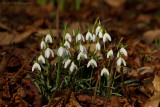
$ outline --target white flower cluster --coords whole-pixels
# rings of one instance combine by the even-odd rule
[[[89,59],[87,55],[87,50],[82,44],[83,41],[84,43],[86,38],[86,40],[86,41],[90,41],[97,42],[95,47],[96,51],[100,51],[101,50],[101,46],[99,42],[100,40],[101,39],[102,39],[104,43],[112,40],[110,35],[105,31],[105,33],[104,34],[104,30],[99,24],[96,29],[95,34],[88,31],[85,38],[84,37],[80,32],[77,35],[75,39],[75,40],[79,47],[79,53],[77,57],[77,60],[80,60]],[[66,33],[64,39],[65,40],[64,43],[59,43],[61,44],[59,48],[58,47],[57,56],[58,56],[63,58],[64,68],[67,68],[70,63],[71,63],[70,69],[71,73],[74,69],[78,68],[77,67],[74,62],[73,63],[69,57],[71,57],[71,54],[69,50],[71,47],[70,43],[72,42],[72,38],[70,34],[68,33]],[[52,43],[52,38],[50,34],[47,34],[45,38],[45,41],[42,39],[40,46],[42,50],[45,50],[45,54],[45,58],[43,57],[42,53],[38,58],[38,62],[33,64],[32,71],[34,71],[36,67],[36,69],[41,70],[41,68],[39,64],[37,63],[39,62],[40,63],[45,64],[45,59],[46,58],[54,57],[54,52],[49,47],[48,43]],[[125,66],[126,66],[126,62],[125,61],[121,56],[122,54],[126,56],[127,56],[127,52],[124,47],[121,47],[117,54],[117,66],[121,66],[123,64]],[[91,66],[93,68],[97,67],[97,63],[95,59],[93,57],[89,60],[91,61],[88,61],[87,68]],[[105,75],[109,75],[109,70],[104,67],[101,72],[101,76]],[[114,57],[114,54],[112,49],[110,49],[107,53],[107,58],[111,58]]]

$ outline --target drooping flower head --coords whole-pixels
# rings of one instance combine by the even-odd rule
[[[125,67],[126,65],[126,64],[125,60],[121,57],[119,57],[119,59],[117,61],[117,66],[121,66],[123,64]]]
[[[42,40],[40,45],[41,49],[46,49],[46,45],[43,39]]]
[[[92,34],[88,31],[86,35],[86,40],[89,41],[87,40],[91,41],[93,39]]]
[[[81,60],[86,59],[87,59],[87,54],[83,52],[80,52],[77,57],[77,60],[83,59]]]
[[[41,71],[41,67],[40,66],[36,61],[32,67],[32,72],[36,69]]]
[[[42,54],[38,57],[38,62],[45,64],[45,59]]]
[[[46,42],[51,43],[52,43],[52,38],[50,34],[47,34],[45,38],[45,42],[48,43]]]
[[[66,55],[66,51],[65,48],[64,48],[61,46],[60,46],[57,52],[57,55],[61,57],[64,57]]]
[[[96,42],[97,40],[97,35],[93,34],[92,40],[94,41],[92,42]]]
[[[113,55],[113,50],[111,49],[107,54],[107,58],[114,56]]]
[[[70,71],[73,72],[73,70],[77,68],[77,66],[73,63],[75,62],[72,62],[70,67]]]
[[[70,34],[68,33],[66,33],[65,38],[66,41],[67,39],[70,43],[72,40],[72,38]]]
[[[90,66],[92,66],[92,68],[97,67],[97,64],[95,60],[93,59],[92,59],[88,62],[87,67],[88,68]]]
[[[125,48],[121,48],[118,53],[117,56],[117,58],[121,56],[119,55],[123,55],[122,54],[126,56],[127,58],[127,52]]]
[[[54,57],[54,52],[48,47],[45,51],[45,57],[48,58],[51,56]]]
[[[64,45],[68,50],[70,47],[70,43],[67,41],[65,41]]]
[[[76,37],[76,42],[82,41],[85,42],[84,36],[80,33],[78,33],[78,35]]]
[[[108,69],[107,69],[104,67],[101,72],[101,76],[105,75],[109,75],[109,73]]]
[[[103,37],[103,42],[105,42],[109,40],[110,42],[111,40],[111,36],[107,33],[105,33]]]
[[[98,50],[96,51],[101,50],[101,46],[99,42],[99,40],[96,45],[96,50]]]

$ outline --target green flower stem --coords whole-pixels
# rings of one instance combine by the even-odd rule
[[[91,86],[92,80],[93,72],[93,68],[92,67],[91,73],[90,84]]]
[[[106,57],[106,47],[104,42],[104,51]]]
[[[58,86],[60,74],[60,66],[61,62],[60,64],[61,58],[62,57],[58,57],[58,68],[56,81],[56,88]]]

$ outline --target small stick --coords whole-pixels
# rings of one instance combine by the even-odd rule
[[[123,71],[123,67],[120,68],[121,74],[120,72],[122,85],[123,89],[123,92],[126,97],[128,102],[130,103],[130,101],[128,97],[128,96],[124,82]]]
[[[99,80],[100,82],[100,74],[98,70],[98,81],[97,79],[94,92],[94,96],[91,107],[93,107],[95,101],[97,88],[98,86]]]
[[[79,68],[77,68],[75,74],[74,72],[74,76],[72,80],[72,83],[70,87],[69,92],[65,100],[64,106],[65,105],[66,105],[68,101],[71,94],[72,90],[75,80],[76,76],[78,72]]]
[[[106,95],[104,107],[108,106],[107,105],[107,104],[110,94],[112,84],[115,72],[114,68],[115,62],[113,59],[112,71],[113,70],[111,73],[111,77],[108,90],[107,93],[107,97]]]

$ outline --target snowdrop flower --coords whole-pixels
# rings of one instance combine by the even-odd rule
[[[47,34],[45,38],[45,42],[47,42],[52,43],[52,38],[50,34]]]
[[[68,33],[66,33],[65,38],[66,41],[67,39],[70,43],[72,40],[71,35]]]
[[[92,42],[96,42],[97,40],[97,35],[93,34],[92,40],[94,41]]]
[[[45,57],[48,58],[50,57],[50,54],[53,58],[54,56],[54,52],[49,48],[48,47],[45,51]]]
[[[41,67],[40,66],[37,62],[33,64],[35,65],[32,66],[32,72],[36,69],[40,70],[41,72]]]
[[[109,73],[108,69],[104,68],[103,68],[101,72],[101,76],[105,75],[109,75]]]
[[[93,59],[92,59],[88,62],[87,67],[88,68],[90,66],[92,66],[92,68],[97,67],[97,64],[95,60]]]
[[[61,48],[60,46],[57,52],[57,55],[61,57],[66,55],[66,51],[64,47],[63,49],[62,45]]]
[[[101,27],[99,25],[96,29],[96,35],[98,35],[98,34],[101,29]]]
[[[111,40],[111,38],[109,34],[107,33],[105,33],[103,37],[103,42],[105,42],[109,40],[110,42]]]
[[[78,67],[73,63],[75,62],[72,62],[70,68],[70,70],[72,73],[74,69]]]
[[[65,62],[64,68],[68,68],[66,67],[70,64],[71,60],[69,59],[68,58]]]
[[[125,55],[127,58],[127,52],[125,48],[121,48],[120,51],[120,53]]]
[[[99,42],[97,42],[96,46],[96,50],[101,50],[101,47]]]
[[[78,54],[77,60],[81,59],[79,58],[85,59],[83,58],[87,59],[87,55],[85,53],[81,52]]]
[[[93,38],[91,33],[89,32],[87,32],[86,36],[86,40],[87,40],[91,41],[92,39]]]
[[[102,32],[99,32],[99,38],[103,38],[103,36]]]
[[[114,56],[113,55],[113,50],[111,49],[107,54],[107,58]]]
[[[65,41],[64,45],[68,50],[70,47],[70,45],[68,41]]]
[[[85,47],[81,45],[80,46],[80,52],[87,53],[87,51]]]
[[[126,65],[126,64],[125,60],[121,57],[119,57],[119,59],[117,61],[117,66],[121,66],[122,62],[125,67]]]
[[[41,49],[46,49],[46,45],[44,41],[45,40],[42,40],[40,45]]]
[[[83,40],[81,41],[85,42],[85,40],[82,34],[79,33],[76,38],[76,42]]]
[[[40,62],[44,64],[45,64],[45,57],[44,59],[43,55],[40,55],[38,58],[38,62]]]

